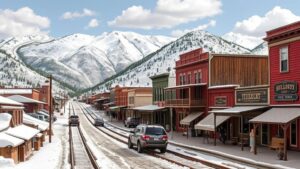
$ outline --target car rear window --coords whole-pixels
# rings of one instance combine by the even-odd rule
[[[166,135],[165,130],[163,128],[155,127],[147,127],[146,130],[145,134],[152,135]]]

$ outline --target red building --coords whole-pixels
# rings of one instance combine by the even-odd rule
[[[262,124],[266,134],[268,135],[268,142],[271,143],[274,139],[282,138],[284,143],[285,154],[283,159],[287,160],[286,149],[293,149],[300,150],[300,112],[300,99],[299,101],[300,90],[298,89],[300,81],[300,65],[299,67],[300,59],[300,22],[296,22],[291,24],[268,31],[265,39],[268,43],[269,49],[269,58],[271,67],[270,68],[270,103],[273,108],[252,120],[253,123],[258,124]]]
[[[207,95],[208,77],[208,73],[209,53],[203,53],[202,48],[200,48],[181,55],[180,54],[180,59],[176,63],[176,68],[175,66],[176,74],[176,87],[169,87],[165,89],[166,95],[166,107],[170,107],[173,111],[173,119],[172,119],[175,123],[175,131],[185,131],[187,128],[187,126],[192,126],[197,120],[202,115],[207,111],[208,93]]]

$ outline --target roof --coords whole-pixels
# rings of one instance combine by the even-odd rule
[[[16,88],[3,88],[5,89],[0,89],[0,94],[32,94],[33,90],[34,89],[22,89],[18,88],[20,89]]]
[[[9,128],[9,129],[5,131],[5,133],[18,138],[25,140],[29,140],[35,136],[36,134],[40,132],[39,130],[32,128],[22,124],[23,125],[19,125],[13,128]]]
[[[206,83],[199,83],[195,84],[189,84],[176,86],[168,87],[164,89],[169,89],[184,88],[196,86],[205,86],[208,84]]]
[[[300,108],[284,107],[286,108],[273,108],[254,118],[249,121],[252,123],[269,123],[284,124],[288,123],[297,118],[300,117]]]
[[[44,121],[42,121],[33,117],[29,115],[24,113],[23,116],[23,122],[26,123],[34,124],[35,125],[39,127],[37,128],[41,131],[44,131],[48,129],[49,125],[50,124]]]
[[[215,110],[209,111],[214,113],[217,114],[226,114],[230,115],[244,113],[242,112],[247,112],[263,109],[269,107],[267,106],[238,106],[234,107],[226,109],[219,110]]]
[[[132,110],[145,111],[156,111],[161,110],[166,108],[164,107],[160,107],[156,105],[145,105],[147,106],[143,106],[132,108]]]
[[[199,117],[204,113],[202,112],[195,112],[197,113],[192,113],[187,116],[180,121],[180,124],[185,125],[191,125],[189,124],[197,118]]]
[[[103,104],[103,105],[109,106],[110,105],[114,105],[116,103],[112,102],[107,103]]]
[[[195,125],[195,129],[205,130],[210,131],[215,131],[214,124],[214,115],[215,114],[211,113],[209,114],[203,119],[198,123]],[[217,127],[230,118],[230,116],[216,116],[216,127]]]
[[[221,85],[215,86],[211,86],[207,89],[213,89],[226,88],[235,88],[241,86],[237,84],[229,84],[227,85]]]
[[[169,73],[164,73],[156,75],[155,75],[148,77],[153,80],[153,79],[163,77],[168,77],[169,75]]]
[[[43,104],[47,104],[44,102],[42,102],[38,100],[33,99],[19,95],[14,95],[7,97],[8,98],[21,103],[30,103]]]
[[[119,110],[121,108],[128,107],[126,106],[115,106],[108,108],[111,110]]]
[[[10,99],[2,96],[0,96],[0,104],[11,105],[22,106],[23,104]]]
[[[3,132],[0,132],[0,147],[5,147],[10,146],[15,147],[22,144],[23,142],[24,144],[24,140],[11,136]]]
[[[12,119],[12,116],[10,114],[6,113],[0,113],[0,131],[4,130],[5,129],[9,128],[11,119]]]
[[[94,100],[94,102],[105,100],[109,99],[111,98],[101,98]]]
[[[21,110],[19,109],[23,110],[25,108],[22,106],[0,106],[2,109],[9,110]]]

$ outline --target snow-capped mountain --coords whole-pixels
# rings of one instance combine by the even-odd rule
[[[149,54],[159,49],[174,39],[172,38],[161,36],[146,36],[131,32],[113,32],[109,33],[104,33],[98,37],[80,34],[75,34],[46,42],[35,42],[21,46],[17,51],[23,62],[35,69],[50,73],[57,79],[73,86],[76,88],[83,88],[90,87],[119,72],[132,63],[137,61],[143,58]]]
[[[91,88],[91,91],[103,91],[112,86],[118,85],[125,86],[151,86],[151,81],[149,77],[158,74],[169,72],[172,74],[174,74],[175,61],[179,59],[179,55],[194,49],[202,47],[205,51],[217,53],[250,53],[250,50],[234,43],[223,39],[223,38],[216,36],[204,31],[197,30],[186,34],[177,40],[170,43],[159,50],[151,54],[139,61],[134,63],[105,82],[101,83],[95,87]]]
[[[267,42],[264,42],[260,44],[251,50],[251,51],[253,54],[262,55],[268,55],[268,46]]]
[[[251,36],[243,35],[239,33],[229,32],[222,36],[222,38],[235,43],[245,47],[249,49],[253,49],[254,48],[263,42],[263,39],[261,38]]]

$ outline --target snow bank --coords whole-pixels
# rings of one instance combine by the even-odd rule
[[[15,164],[14,166],[14,161],[11,159],[5,158],[2,156],[0,156],[0,167],[1,169],[5,169],[14,168]]]
[[[6,113],[0,113],[0,131],[1,131],[9,127],[10,126],[10,122],[12,117],[10,114]]]

